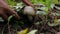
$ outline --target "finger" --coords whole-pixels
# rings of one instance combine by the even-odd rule
[[[8,13],[10,15],[15,15],[16,20],[17,19],[20,19],[19,15],[14,11],[13,10],[9,10]]]
[[[16,12],[12,11],[11,10],[9,14],[11,15],[15,15],[16,20],[17,19],[21,19],[20,18]]]

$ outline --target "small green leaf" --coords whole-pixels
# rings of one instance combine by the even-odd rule
[[[9,23],[10,19],[15,15],[12,15],[8,17],[8,21]]]
[[[38,31],[37,30],[33,30],[28,33],[26,34],[36,34],[34,33]]]
[[[25,29],[21,31],[18,31],[17,34],[27,34],[28,30],[28,28]]]

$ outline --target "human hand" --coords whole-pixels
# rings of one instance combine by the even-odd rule
[[[9,19],[8,18],[8,16],[13,15],[14,15],[16,19],[20,19],[20,18],[17,13],[13,10],[9,8],[7,8],[1,7],[0,10],[0,16],[5,20]]]
[[[10,8],[8,4],[3,0],[0,0],[0,16],[5,20],[7,20],[9,16],[14,14],[16,19],[20,19],[20,18],[16,12]]]

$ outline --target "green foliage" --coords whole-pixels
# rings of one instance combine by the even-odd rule
[[[52,0],[52,3],[57,4],[60,2],[60,1],[56,0]]]
[[[44,4],[47,2],[50,3],[52,2],[54,4],[60,3],[60,0],[59,1],[57,0],[29,0],[34,4],[40,3],[39,4],[41,3]]]
[[[11,7],[17,4],[15,1],[16,0],[5,0],[6,3]]]

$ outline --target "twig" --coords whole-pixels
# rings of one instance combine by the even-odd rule
[[[8,34],[11,34],[10,30],[10,26],[8,21]]]

